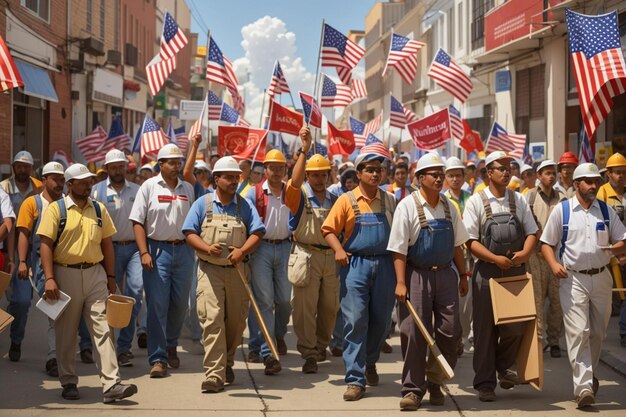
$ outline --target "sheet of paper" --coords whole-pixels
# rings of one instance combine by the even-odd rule
[[[40,298],[36,305],[36,307],[53,320],[56,320],[63,312],[66,308],[68,304],[71,299],[68,295],[61,291],[59,291],[60,296],[58,300],[47,300]]]

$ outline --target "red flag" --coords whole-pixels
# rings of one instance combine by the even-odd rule
[[[328,155],[349,155],[353,153],[355,149],[354,133],[350,130],[339,130],[329,122],[327,122],[328,128]]]
[[[263,129],[255,129],[237,126],[218,126],[218,154],[223,156],[228,154],[238,159],[254,159],[262,162],[265,158],[266,139],[268,131]]]
[[[317,102],[314,97],[308,94],[304,93],[300,91],[299,93],[300,97],[306,122],[315,127],[321,128],[322,124],[322,113],[319,107]]]
[[[289,109],[273,101],[271,103],[270,116],[268,130],[290,134],[298,136],[299,131],[304,124],[304,116],[300,113]]]
[[[437,148],[443,145],[451,137],[448,107],[424,118],[407,125],[410,134],[418,148],[427,150]]]
[[[474,130],[473,131],[465,119],[463,122],[463,137],[460,142],[460,146],[468,153],[475,151],[483,151],[484,147],[482,141],[480,137],[480,133]]]

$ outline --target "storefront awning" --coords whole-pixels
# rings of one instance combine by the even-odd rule
[[[49,75],[47,71],[44,69],[17,59],[15,59],[16,66],[21,75],[24,82],[24,86],[21,90],[24,94],[42,99],[53,102],[58,103],[58,97]]]

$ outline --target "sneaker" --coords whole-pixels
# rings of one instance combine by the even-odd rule
[[[478,395],[481,402],[492,402],[496,401],[496,395],[494,390],[489,388],[481,388]]]
[[[334,347],[330,349],[332,356],[337,357],[341,357],[343,353],[343,351],[342,349],[337,347]]]
[[[280,362],[272,356],[267,356],[269,357],[264,358],[265,372],[264,370],[265,375],[272,375],[276,374],[280,372],[282,368]]]
[[[620,343],[622,347],[626,347],[626,334],[620,336]]]
[[[167,347],[167,355],[168,359],[167,359],[169,367],[172,368],[176,369],[180,367],[180,360],[178,356],[177,355],[176,346],[171,346],[173,347]]]
[[[248,362],[251,363],[260,363],[262,362],[261,357],[259,351],[249,351],[248,356]]]
[[[559,346],[557,345],[552,345],[554,346],[550,346],[550,354],[552,358],[560,358],[561,356],[561,350]]]
[[[150,378],[162,378],[166,376],[167,376],[167,366],[166,362],[158,361],[153,364],[151,369],[150,372]]]
[[[284,338],[276,338],[276,347],[279,355],[286,355],[288,351],[287,345],[286,344]]]
[[[138,347],[142,349],[146,349],[147,347],[147,334],[145,333],[139,333],[137,337],[137,343]]]
[[[302,368],[302,372],[306,374],[310,374],[317,373],[318,369],[318,367],[317,362],[315,358],[309,357],[311,358],[307,358]]]
[[[370,386],[374,386],[378,385],[379,381],[379,375],[377,374],[376,365],[366,365],[365,375],[366,383],[366,384]]]
[[[21,346],[22,345],[11,342],[10,348],[9,351],[9,357],[10,361],[15,362],[19,361],[21,357]]]
[[[77,385],[72,383],[68,383],[68,384],[63,385],[62,397],[67,400],[76,400],[80,399],[79,390],[78,392]]]
[[[46,362],[45,366],[46,372],[49,376],[53,377],[57,377],[59,376],[58,371],[58,366],[56,358],[51,358]]]
[[[363,396],[365,391],[364,388],[358,385],[354,384],[349,384],[346,390],[343,395],[343,400],[346,401],[356,401],[360,400]]]
[[[499,374],[498,378],[500,382],[500,387],[503,389],[512,389],[515,385],[519,385],[519,380],[516,372],[512,370],[508,369],[503,373]]]
[[[129,352],[123,352],[118,355],[117,359],[118,361],[118,365],[121,367],[128,367],[133,366],[132,359],[132,354]]]
[[[91,349],[84,349],[80,351],[80,357],[82,362],[86,364],[94,364],[93,353]]]
[[[583,390],[581,394],[576,398],[577,408],[582,408],[589,407],[595,403],[595,399],[593,394],[591,391],[587,390]]]
[[[444,405],[445,397],[441,389],[441,385],[428,382],[429,401],[431,405],[439,406]]]
[[[404,411],[417,411],[421,404],[421,398],[416,394],[411,392],[404,395],[400,402],[400,409]]]
[[[389,343],[385,341],[381,349],[382,352],[388,354],[393,353],[393,348]]]
[[[132,396],[138,392],[137,386],[133,384],[127,384],[117,383],[105,392],[103,402],[106,404],[114,402],[117,400],[121,400],[128,397]]]
[[[224,390],[224,384],[219,378],[215,377],[209,377],[204,381],[202,382],[201,387],[201,391],[204,393],[216,393]]]
[[[598,394],[597,393],[599,389],[599,380],[594,376],[593,375],[592,384],[592,389],[594,396]]]
[[[324,350],[318,351],[317,356],[316,358],[317,362],[322,362],[326,361],[327,357],[327,354],[325,348]]]
[[[235,375],[232,366],[227,365],[226,368],[225,375],[225,379],[227,384],[231,384],[233,383],[235,379]]]

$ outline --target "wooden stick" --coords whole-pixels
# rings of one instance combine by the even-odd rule
[[[234,267],[237,271],[249,298],[257,319],[262,331],[266,341],[275,359],[280,362],[279,356],[272,337],[269,333],[263,319],[257,304],[250,289],[243,273],[239,267],[239,265],[234,265]]]
[[[425,327],[411,303],[407,297],[405,305],[426,341],[432,353],[435,357],[437,361],[445,375],[446,379],[452,379],[454,376],[454,372],[437,346],[434,340]]]

